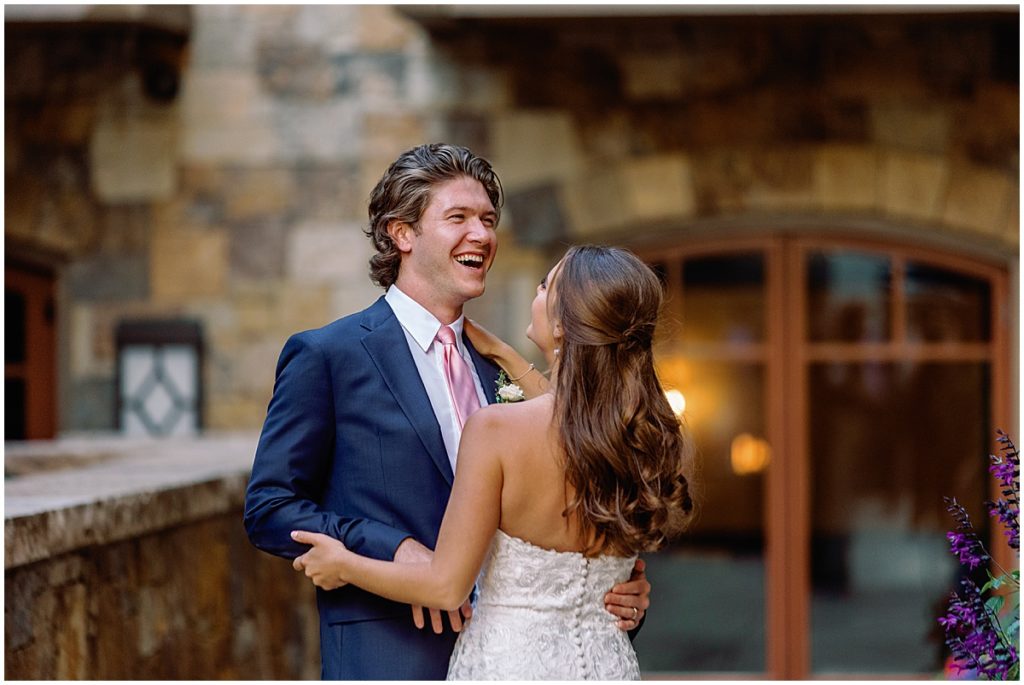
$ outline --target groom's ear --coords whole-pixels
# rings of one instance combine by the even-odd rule
[[[411,235],[413,234],[412,227],[406,222],[394,220],[388,223],[388,233],[397,248],[400,252],[407,253],[411,251],[412,247]]]

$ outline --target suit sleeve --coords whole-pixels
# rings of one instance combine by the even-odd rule
[[[344,517],[318,506],[334,455],[335,425],[331,374],[322,348],[307,334],[296,334],[288,340],[278,360],[274,390],[256,452],[251,478],[246,492],[244,522],[250,540],[258,549],[287,558],[295,558],[309,548],[291,540],[290,534],[294,529],[319,532],[341,540],[347,547],[360,554],[378,559],[391,560],[397,547],[409,534],[375,520]]]

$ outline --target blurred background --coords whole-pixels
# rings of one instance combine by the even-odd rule
[[[682,542],[648,558],[654,605],[636,645],[646,677],[708,678],[928,677],[941,673],[947,655],[936,621],[960,571],[948,548],[942,495],[957,496],[999,551],[1002,539],[980,504],[993,494],[986,469],[996,427],[1017,433],[1019,409],[1019,10],[1017,6],[445,6],[5,5],[5,670],[9,678],[318,678],[317,623],[312,589],[283,561],[252,550],[240,526],[242,494],[273,384],[277,355],[289,335],[365,308],[381,293],[367,278],[366,197],[386,167],[403,150],[431,140],[463,144],[494,162],[508,196],[487,293],[467,311],[530,356],[525,330],[535,284],[570,243],[597,242],[630,246],[659,271],[669,296],[657,344],[660,378],[697,441],[701,516]]]

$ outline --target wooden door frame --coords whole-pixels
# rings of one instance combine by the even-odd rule
[[[57,422],[57,371],[56,350],[57,346],[56,317],[56,274],[50,269],[33,264],[8,259],[5,264],[5,289],[15,290],[25,295],[25,329],[26,339],[25,358],[22,363],[8,364],[5,358],[5,379],[10,375],[24,379],[26,387],[25,403],[25,440],[50,439],[56,436]],[[47,344],[34,345],[29,341],[45,339]]]
[[[767,472],[764,525],[765,531],[766,673],[750,675],[778,679],[804,679],[828,676],[811,673],[811,611],[810,549],[811,501],[808,402],[809,363],[816,359],[806,338],[805,254],[814,249],[863,251],[892,257],[901,267],[908,260],[919,261],[986,280],[991,286],[990,343],[958,345],[956,354],[949,345],[913,345],[924,350],[922,358],[939,359],[962,353],[989,361],[992,379],[990,390],[992,423],[1019,438],[1017,419],[1011,415],[1012,390],[1008,301],[1010,277],[1006,266],[977,257],[962,257],[934,247],[912,245],[900,240],[873,239],[836,233],[823,237],[801,234],[777,233],[756,237],[702,241],[694,244],[647,246],[637,251],[650,262],[666,262],[669,307],[682,315],[684,306],[679,261],[699,256],[758,251],[765,255],[766,333],[761,358],[765,365],[766,436],[776,458]],[[1016,563],[994,525],[990,547],[997,562],[1007,568]],[[911,347],[904,342],[901,316],[893,317],[896,343],[888,346],[887,355],[903,359]],[[828,351],[829,358],[864,357],[840,346]],[[893,312],[902,311],[903,291],[897,287],[892,299]],[[992,499],[1000,496],[994,480],[990,485]]]

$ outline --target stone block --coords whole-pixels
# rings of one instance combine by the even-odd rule
[[[951,134],[950,154],[965,157],[975,164],[1010,170],[1019,168],[1019,87],[1008,83],[981,83],[970,101],[957,106]]]
[[[122,255],[147,254],[151,227],[153,223],[153,214],[149,203],[143,204],[130,204],[115,206],[103,206],[99,208],[99,217],[100,226],[97,238],[97,249],[101,252],[113,255]]]
[[[195,69],[234,67],[247,67],[255,63],[255,45],[257,37],[257,25],[245,6],[231,5],[198,5],[192,8],[194,19],[190,36],[189,55],[190,66]]]
[[[816,203],[826,210],[852,210],[869,211],[875,209],[878,201],[878,154],[874,148],[852,145],[826,145],[815,149],[813,174]]]
[[[301,210],[303,217],[310,220],[322,220],[330,222],[345,221],[366,221],[368,194],[361,194],[361,180],[360,167],[357,162],[320,165],[303,164],[294,170],[293,205]]]
[[[1015,249],[1019,249],[1020,230],[1019,209],[1020,199],[1018,194],[1011,193],[1010,204],[1007,220],[1002,235],[1005,241]]]
[[[294,284],[286,282],[281,288],[277,304],[276,327],[274,332],[288,334],[322,326],[331,321],[331,290],[328,286],[313,284]]]
[[[263,334],[272,329],[277,305],[277,295],[273,292],[262,292],[258,289],[249,288],[247,283],[247,287],[237,289],[232,295],[230,306],[237,316],[237,332],[244,336],[256,334]],[[221,347],[230,344],[237,344],[241,341],[233,335],[221,342]]]
[[[46,569],[36,566],[9,571],[5,579],[5,651],[9,656],[11,651],[31,647],[35,633],[36,596],[46,587],[45,581]]]
[[[224,124],[214,124],[186,128],[183,135],[182,158],[190,161],[223,163],[228,164],[265,164],[273,162],[282,157],[282,144],[271,126],[261,120],[257,122],[244,122],[238,125]]]
[[[282,215],[293,205],[295,193],[295,182],[289,169],[272,168],[235,168],[225,172],[224,197],[224,218],[230,221],[259,219],[272,215]]]
[[[603,233],[613,229],[625,227],[630,217],[627,191],[621,167],[606,166],[584,174],[563,186],[563,198],[571,220],[569,225],[571,235],[581,238]]]
[[[68,328],[69,350],[69,364],[72,377],[80,377],[90,375],[108,375],[113,373],[113,367],[112,360],[106,360],[106,363],[99,363],[93,351],[93,329],[94,308],[87,305],[78,305],[72,304],[69,309]]]
[[[882,153],[879,193],[881,207],[888,214],[898,217],[907,217],[924,221],[939,219],[949,174],[945,161],[941,157],[908,152],[886,151]]]
[[[212,430],[257,429],[261,426],[266,416],[270,393],[268,392],[260,400],[229,398],[211,397],[207,405],[207,425]],[[271,387],[273,382],[273,370],[271,370]]]
[[[439,50],[424,49],[413,51],[409,58],[407,66],[406,93],[409,105],[429,111],[454,110],[492,112],[511,107],[516,100],[513,94],[513,77],[510,69],[500,66],[459,62]]]
[[[527,246],[546,246],[565,239],[568,234],[568,222],[563,208],[558,186],[549,183],[509,193],[506,198],[506,207],[509,218],[504,220],[512,224],[511,235],[517,244]]]
[[[313,101],[325,101],[333,96],[338,79],[337,66],[329,60],[328,54],[318,46],[277,39],[262,43],[258,49],[258,70],[263,88],[273,97]]]
[[[941,154],[948,150],[953,119],[951,110],[939,102],[914,102],[902,99],[875,102],[870,105],[870,133],[872,141],[879,146],[894,149],[905,149],[925,153]]]
[[[187,228],[180,230],[163,229],[155,231],[151,244],[150,257],[151,295],[156,301],[186,302],[193,299],[220,295],[224,292],[227,280],[229,248],[227,235],[220,231],[202,231]]]
[[[443,120],[430,127],[431,132],[426,135],[426,139],[433,140],[442,140],[466,147],[476,154],[485,158],[490,158],[491,154],[490,127],[490,118],[485,115],[468,112],[449,112],[444,115]]]
[[[180,159],[186,163],[219,163],[264,164],[281,157],[283,144],[279,139],[271,118],[271,103],[261,91],[254,71],[234,68],[218,69],[198,69],[185,71],[180,98],[181,126],[181,142]]]
[[[233,374],[235,378],[234,386],[241,397],[261,397],[269,399],[272,393],[274,380],[274,372],[282,346],[277,336],[265,334],[263,337],[249,340],[236,354],[233,360]],[[326,322],[324,314],[320,313],[316,320],[294,327],[293,332],[324,325]],[[317,316],[318,312],[306,312],[309,317]],[[308,302],[301,305],[308,307]]]
[[[570,113],[558,110],[518,110],[497,115],[493,124],[493,162],[505,188],[510,191],[526,186],[533,186],[545,182],[561,182],[574,178],[580,171],[582,155],[576,136],[574,125]]]
[[[331,164],[358,159],[361,149],[359,143],[363,134],[361,113],[358,98],[333,100],[325,103],[304,103],[285,101],[275,103],[270,117],[275,137],[281,142],[276,155],[277,159],[288,162]]]
[[[358,49],[373,52],[403,51],[422,31],[416,23],[402,15],[395,6],[388,5],[361,5],[357,7]]]
[[[251,279],[279,279],[284,271],[287,226],[281,219],[268,218],[244,221],[231,225],[229,230],[230,244],[230,274],[233,281]]]
[[[62,680],[79,680],[87,678],[90,671],[88,648],[87,619],[87,599],[86,586],[81,582],[57,588],[59,619],[55,636],[56,668],[55,678]]]
[[[661,155],[644,157],[630,160],[624,165],[623,172],[630,213],[634,218],[643,221],[692,215],[697,207],[693,183],[693,175],[689,159],[683,155]]]
[[[964,227],[982,233],[996,235],[1002,234],[1010,209],[1011,196],[1016,195],[1019,191],[1014,182],[1005,174],[996,170],[965,164],[955,164],[950,167],[948,187],[942,214],[942,222],[955,226]]]
[[[619,59],[626,93],[631,100],[673,100],[681,98],[687,92],[689,67],[685,54],[677,51],[642,52],[624,55]]]
[[[295,7],[294,17],[290,22],[289,38],[298,43],[318,46],[332,54],[349,53],[357,50],[360,30],[360,7],[353,5],[306,5]]]
[[[722,148],[696,154],[693,158],[694,186],[699,214],[716,214],[744,210],[748,192],[753,183],[753,164],[750,152],[743,149]]]
[[[363,136],[362,144],[365,148],[373,150],[375,155],[388,156],[393,159],[398,157],[401,153],[425,142],[425,128],[422,116],[417,113],[403,112],[394,113],[369,113],[365,115],[363,126]]]
[[[337,78],[333,92],[340,97],[356,99],[367,108],[382,110],[393,110],[397,101],[404,101],[409,75],[409,57],[403,53],[396,52],[356,53],[334,55],[332,60]]]
[[[71,378],[62,414],[62,428],[69,431],[113,431],[116,425],[115,406],[115,385],[113,376]]]
[[[92,187],[99,199],[110,204],[168,199],[176,191],[177,123],[172,116],[148,117],[123,115],[101,117],[92,133],[89,150]]]
[[[346,284],[334,288],[331,295],[328,320],[333,320],[362,310],[369,306],[379,297],[384,294],[384,290],[371,283],[367,275],[360,279],[356,279]],[[368,275],[368,266],[366,271]]]
[[[309,222],[294,227],[288,234],[286,250],[287,260],[286,274],[290,282],[333,285],[361,277],[367,278],[369,259],[375,252],[369,238],[364,234],[360,225],[351,223],[337,223]]]
[[[66,291],[71,298],[79,302],[138,300],[147,298],[149,293],[148,270],[148,255],[144,253],[136,255],[124,255],[116,256],[100,254],[73,261],[67,271]]]
[[[752,180],[744,204],[752,208],[775,210],[815,208],[815,201],[813,179],[814,158],[811,149],[797,147],[757,150],[752,153],[751,160]]]
[[[645,123],[648,128],[653,129],[647,136],[670,143],[676,143],[671,147],[720,148],[748,146],[753,147],[760,146],[778,138],[778,124],[779,95],[770,91],[756,90],[711,100],[699,99],[683,108],[665,107]]]

